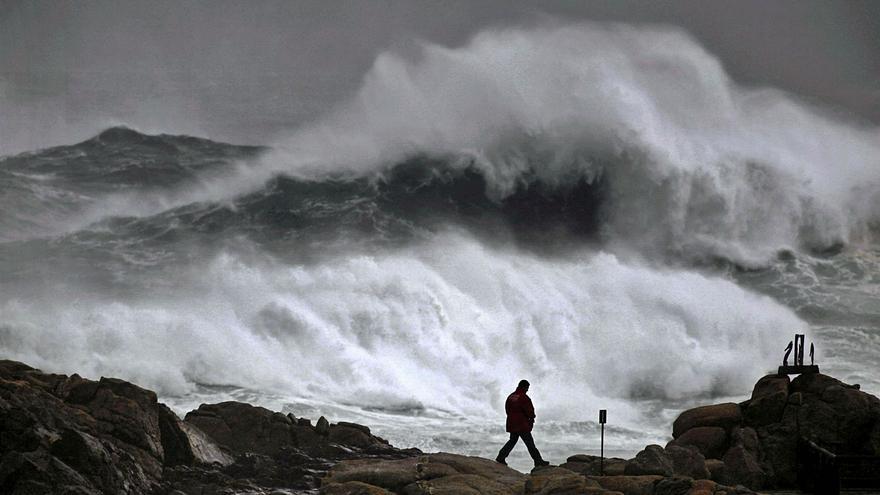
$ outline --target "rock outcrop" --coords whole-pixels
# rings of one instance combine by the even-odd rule
[[[678,437],[668,443],[666,447],[675,446],[690,446],[695,447],[705,458],[720,458],[728,447],[728,433],[724,428],[709,426],[693,427],[686,431]]]
[[[597,479],[608,480],[601,487],[628,493],[656,494],[667,491],[686,493],[702,490],[712,493],[721,485],[736,486],[741,490],[768,488],[795,488],[797,480],[797,441],[801,436],[838,454],[880,455],[880,400],[859,390],[858,385],[847,385],[831,377],[819,374],[803,374],[794,379],[774,374],[762,377],[755,385],[750,398],[744,402],[702,406],[682,412],[673,424],[673,439],[664,447],[649,445],[631,460],[605,459],[605,477],[599,477],[599,458],[586,455],[571,456],[561,467]],[[695,480],[689,489],[675,488],[684,483],[671,481],[678,478]],[[717,488],[707,489],[709,483],[714,483]]]
[[[573,455],[560,466],[541,467],[524,474],[487,459],[444,453],[424,454],[416,449],[397,449],[362,425],[342,422],[334,424],[322,417],[315,422],[240,402],[204,404],[181,419],[148,390],[118,379],[86,380],[77,375],[48,374],[14,361],[0,361],[0,493],[21,494],[62,493],[83,495],[114,494],[217,494],[320,493],[328,495],[511,494],[701,495],[748,494],[761,487],[794,488],[799,436],[839,453],[880,455],[880,399],[822,374],[801,375],[791,381],[785,376],[769,375],[758,380],[748,401],[698,407],[681,413],[673,425],[673,439],[665,447],[649,445],[632,459],[605,459],[583,454]]]
[[[599,456],[588,455],[584,454],[579,454],[568,457],[566,462],[559,466],[572,471],[587,475],[603,475],[616,476],[624,474],[628,461],[620,458],[608,458],[601,460]]]
[[[734,426],[741,424],[742,420],[742,415],[740,405],[733,403],[722,404],[703,406],[688,410],[680,414],[673,424],[673,438],[677,438],[690,429],[697,427],[719,427],[728,431]]]
[[[219,450],[201,435],[190,440],[189,431],[180,428],[177,417],[157,400],[155,393],[120,380],[104,378],[98,381],[86,380],[76,375],[69,376],[46,374],[20,363],[0,360],[0,434],[3,456],[0,460],[0,493],[50,492],[60,486],[84,493],[150,493],[160,486],[164,466],[184,462],[198,465]]]
[[[648,445],[645,449],[637,453],[636,457],[627,464],[624,471],[625,475],[649,475],[672,476],[674,472],[672,459],[666,453],[663,448],[658,445]]]
[[[666,446],[694,446],[706,459],[705,464],[711,479],[722,483],[739,484],[755,489],[763,487],[779,488],[794,487],[797,479],[796,464],[798,438],[809,439],[840,454],[880,455],[880,443],[876,439],[880,426],[880,399],[860,391],[858,385],[848,385],[826,375],[813,373],[800,375],[791,381],[788,376],[771,374],[758,380],[749,399],[739,404],[728,403],[701,407],[682,412],[673,425],[673,440]]]
[[[395,449],[364,426],[348,423],[331,424],[321,417],[322,428],[312,427],[309,421],[236,402],[200,406],[183,420],[158,400],[155,393],[122,380],[105,378],[95,381],[78,377],[45,373],[15,361],[0,361],[0,493],[19,494],[59,493],[83,494],[224,493],[250,492],[259,493],[277,488],[298,490],[315,489],[334,461],[353,458],[376,459],[411,457],[420,451]]]
[[[594,463],[591,456],[576,455],[561,467],[538,467],[526,475],[487,459],[443,453],[424,455],[409,459],[389,461],[342,461],[332,468],[328,476],[324,478],[320,493],[326,495],[388,494],[413,495],[432,494],[437,495],[482,494],[505,495],[579,495],[583,494],[626,495],[657,495],[754,494],[751,490],[720,485],[710,480],[694,480],[691,476],[633,475],[599,476],[580,472],[575,469]],[[650,455],[656,455],[652,447]]]

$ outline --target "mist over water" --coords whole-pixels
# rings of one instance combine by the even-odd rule
[[[315,122],[280,137],[268,148],[235,146],[183,136],[148,136],[126,128],[113,128],[82,143],[0,159],[0,348],[4,355],[51,371],[123,377],[155,390],[179,410],[232,397],[302,414],[363,421],[396,444],[492,455],[502,432],[503,400],[520,378],[529,378],[538,412],[538,438],[555,460],[593,446],[595,409],[610,409],[617,429],[610,446],[626,451],[667,436],[669,419],[688,404],[743,397],[757,378],[775,368],[793,332],[816,342],[818,365],[877,394],[880,383],[870,372],[880,331],[880,246],[880,131],[827,116],[777,90],[739,87],[718,61],[682,31],[625,25],[583,24],[483,31],[460,49],[425,44],[415,53],[378,56],[356,96]]]

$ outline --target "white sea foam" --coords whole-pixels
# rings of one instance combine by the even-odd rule
[[[93,301],[59,294],[50,305],[36,301],[9,301],[3,305],[4,324],[0,341],[6,355],[47,369],[126,377],[165,395],[188,393],[196,383],[225,383],[343,404],[394,409],[425,408],[469,415],[496,414],[511,386],[524,377],[535,383],[534,394],[548,419],[582,419],[583,408],[602,397],[624,411],[630,398],[673,399],[741,393],[775,361],[775,345],[805,326],[788,309],[724,280],[690,272],[675,272],[623,264],[610,253],[584,254],[565,260],[551,260],[512,251],[495,251],[466,236],[451,233],[429,244],[374,256],[353,255],[309,266],[290,266],[246,261],[227,253],[179,278],[179,289],[167,294],[144,295],[135,302],[116,300]],[[630,410],[627,414],[634,424],[639,416]]]

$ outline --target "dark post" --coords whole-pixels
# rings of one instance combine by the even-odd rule
[[[803,366],[804,350],[804,334],[795,334],[795,341],[794,345],[795,357],[795,366]]]
[[[599,410],[599,420],[601,432],[600,447],[600,475],[604,476],[604,426],[607,417],[606,410],[602,409],[604,410]]]

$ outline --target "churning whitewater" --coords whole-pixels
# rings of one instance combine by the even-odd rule
[[[497,443],[503,399],[519,378],[529,378],[550,455],[570,450],[565,442],[595,446],[592,409],[612,410],[611,446],[623,450],[667,434],[657,429],[684,402],[739,394],[776,363],[793,332],[807,333],[825,370],[877,394],[875,345],[880,344],[880,129],[835,119],[775,89],[738,87],[715,58],[681,31],[621,25],[581,24],[481,32],[460,49],[423,44],[416,55],[380,54],[354,98],[266,147],[236,146],[188,136],[146,135],[124,127],[111,128],[84,142],[0,158],[0,348],[4,355],[52,371],[123,377],[153,389],[180,408],[234,396],[293,412],[366,422],[397,445],[485,454]]]

